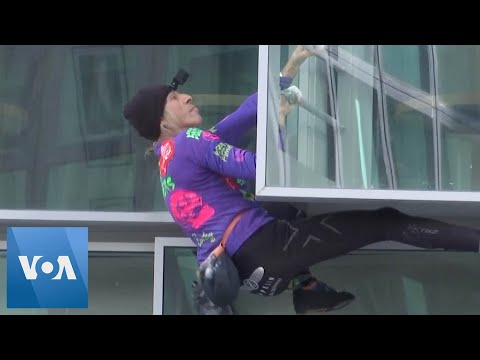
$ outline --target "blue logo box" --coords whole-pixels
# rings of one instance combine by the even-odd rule
[[[88,308],[88,227],[7,227],[7,308]]]

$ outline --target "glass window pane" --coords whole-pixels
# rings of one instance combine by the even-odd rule
[[[7,209],[23,209],[25,206],[26,184],[26,171],[11,171],[13,172],[0,173],[0,197],[4,205],[3,207]]]
[[[339,53],[339,57],[341,57],[341,51],[345,52],[349,54],[354,58],[359,59],[368,63],[369,64],[374,64],[374,53],[375,45],[338,45]],[[348,59],[344,59],[350,62],[352,58]]]
[[[477,155],[480,153],[480,143],[477,135],[467,129],[455,127],[455,121],[452,117],[441,112],[438,112],[439,119],[441,124],[441,150],[442,190],[453,191],[480,191],[480,156]]]
[[[279,74],[284,64],[279,64],[280,54],[287,49],[292,52],[295,46],[270,46],[271,51],[277,56],[272,56],[269,65],[271,74],[276,74],[269,80],[269,95],[267,133],[267,174],[266,181],[269,186],[292,186],[296,187],[335,186],[335,165],[333,132],[329,123],[331,118],[330,93],[328,70],[325,60],[320,58],[313,58],[304,65],[304,70],[292,84],[298,86],[302,92],[305,106],[296,108],[288,114],[284,141],[279,138],[279,130],[277,117],[278,101],[280,97],[279,88]],[[311,111],[312,107],[315,111]]]
[[[89,290],[89,305],[87,309],[66,308],[62,309],[12,309],[6,308],[6,255],[4,251],[0,255],[0,302],[0,314],[48,314],[75,315],[79,314],[96,315],[153,315],[153,253],[101,253],[89,252]]]
[[[129,189],[133,188],[134,175],[131,170],[133,161],[133,155],[126,155],[118,157],[102,160],[96,160],[83,163],[71,163],[50,168],[49,175],[48,198],[48,207],[51,208],[68,210],[74,208],[81,210],[116,211],[134,211],[134,200],[133,195]],[[82,192],[77,190],[82,188]]]
[[[480,59],[480,46],[466,45],[439,45],[435,47],[437,66],[437,86],[438,90],[437,99],[439,108],[450,116],[452,125],[462,127],[472,134],[480,134],[480,100],[478,96],[480,92],[480,71],[478,68],[478,63]]]
[[[349,73],[345,71],[335,70],[336,95],[338,114],[338,118],[342,127],[340,131],[341,147],[340,163],[343,181],[342,187],[356,189],[388,188],[384,157],[381,136],[381,119],[379,113],[377,83],[370,77],[355,77],[355,73]]]
[[[269,80],[267,135],[266,180],[267,186],[364,189],[389,187],[387,178],[382,141],[382,118],[378,103],[378,83],[373,76],[353,65],[336,65],[330,70],[326,60],[321,55],[308,59],[303,65],[295,82],[302,94],[302,104],[287,115],[286,138],[287,147],[284,152],[281,145],[282,141],[277,120],[278,106],[280,94],[277,88],[278,78],[272,75]],[[284,64],[279,63],[281,49],[276,46],[270,46],[269,66],[271,74],[278,74]]]
[[[194,314],[191,292],[193,282],[196,278],[197,263],[193,248],[164,247],[164,285],[163,308],[163,315],[169,315]]]
[[[288,115],[285,129],[279,126],[279,106],[282,98],[278,84],[280,73],[297,45],[269,45],[261,47],[259,82],[267,85],[267,91],[258,95],[262,106],[266,100],[266,110],[259,118],[266,117],[266,128],[260,126],[259,133],[266,137],[266,144],[259,142],[266,154],[257,160],[262,169],[261,184],[256,193],[265,200],[286,199],[305,202],[316,208],[316,199],[343,199],[323,202],[350,207],[362,206],[363,200],[368,198],[371,206],[383,206],[386,200],[398,200],[407,207],[414,206],[410,200],[423,202],[421,212],[426,216],[439,213],[448,214],[450,207],[446,205],[454,199],[462,208],[460,216],[469,216],[466,203],[475,207],[480,195],[476,193],[480,187],[480,146],[480,103],[477,96],[480,91],[480,72],[476,70],[477,59],[480,55],[480,46],[388,45],[355,46],[333,45],[312,47],[313,55],[302,64],[293,84],[299,88],[302,100]]]
[[[478,68],[478,61],[480,57],[480,46],[466,45],[434,45],[437,65],[437,86],[438,118],[440,122],[442,132],[441,143],[442,189],[460,191],[478,191],[480,187],[480,167],[479,158],[480,149],[479,144],[480,124],[479,118],[480,112],[480,101],[478,97],[480,90],[480,72]]]
[[[181,90],[191,94],[203,113],[204,128],[209,128],[235,109],[248,96],[257,91],[258,45],[146,45],[124,46],[98,45],[93,46],[41,45],[1,45],[0,51],[0,187],[9,189],[9,196],[0,196],[0,208],[64,210],[82,210],[141,211],[165,210],[158,173],[157,161],[154,156],[145,157],[145,151],[152,145],[149,141],[142,139],[123,117],[123,105],[141,87],[148,84],[170,82],[178,69],[183,66],[191,75]],[[250,149],[255,148],[255,134],[253,130],[242,145]],[[12,185],[12,176],[16,178],[18,173],[24,175]]]
[[[362,250],[354,253],[327,261],[312,267],[312,272],[315,276],[338,290],[345,290],[353,293],[357,298],[345,308],[322,314],[327,315],[343,314],[362,315],[404,315],[480,314],[480,291],[476,285],[480,274],[480,265],[478,261],[478,255],[470,253],[420,251],[372,251]],[[165,268],[164,279],[174,278],[164,289],[165,310],[163,314],[192,314],[191,283],[195,276],[195,259],[191,248],[165,248],[165,264],[170,263]],[[294,315],[291,290],[287,290],[278,296],[268,297],[253,295],[241,290],[238,298],[234,305],[236,311],[241,315]]]
[[[430,73],[428,57],[428,45],[380,45],[382,64],[382,70],[397,80],[410,85],[425,92],[430,93]]]
[[[433,122],[431,117],[413,107],[409,106],[409,102],[391,97],[387,95],[387,107],[389,130],[389,136],[398,189],[403,190],[435,190],[436,186],[435,175],[435,162],[434,145]]]

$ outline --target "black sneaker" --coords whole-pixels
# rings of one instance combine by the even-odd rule
[[[321,281],[315,279],[307,285],[295,287],[293,291],[293,303],[296,314],[303,314],[321,312],[327,312],[341,309],[346,306],[355,299],[354,295],[345,291],[338,292]]]

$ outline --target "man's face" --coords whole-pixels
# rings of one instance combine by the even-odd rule
[[[199,127],[202,122],[202,118],[197,107],[192,103],[192,98],[189,94],[180,93],[176,91],[171,91],[167,97],[165,106],[165,110],[174,116],[174,120],[179,127],[182,128]]]

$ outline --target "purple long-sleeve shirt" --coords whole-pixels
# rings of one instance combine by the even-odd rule
[[[197,246],[197,262],[202,262],[221,241],[223,234],[234,217],[242,211],[246,212],[232,231],[226,245],[226,252],[232,256],[246,240],[260,227],[273,219],[255,200],[253,194],[247,192],[245,180],[255,180],[256,154],[236,147],[247,130],[256,125],[257,113],[257,93],[247,98],[239,108],[220,122],[209,131],[194,128],[190,128],[155,146],[155,152],[159,158],[159,165],[162,189],[166,205],[176,222]]]

